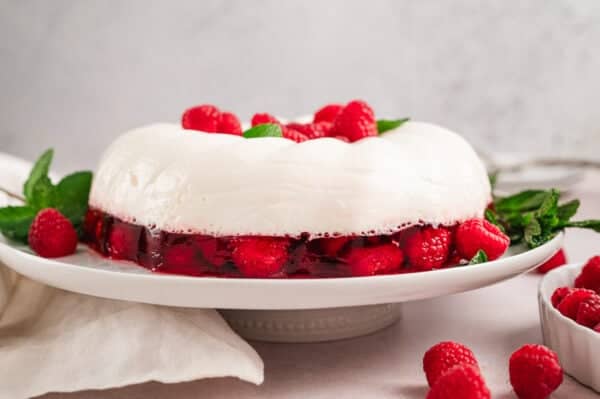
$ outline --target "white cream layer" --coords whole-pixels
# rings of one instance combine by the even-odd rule
[[[418,122],[408,122],[395,130],[350,144],[336,139],[327,138],[298,143],[282,138],[245,139],[238,136],[190,131],[173,124],[155,124],[128,132],[117,138],[104,154],[94,180],[90,200],[91,206],[128,221],[172,232],[192,232],[220,235],[256,234],[265,235],[334,234],[387,234],[407,225],[419,223],[450,224],[472,217],[481,217],[491,197],[486,170],[470,145],[457,134],[436,125]]]

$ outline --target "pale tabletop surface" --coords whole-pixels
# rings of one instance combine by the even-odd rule
[[[526,343],[542,343],[536,296],[540,276],[534,272],[497,285],[463,294],[405,304],[402,321],[384,331],[365,337],[337,342],[317,344],[253,344],[265,362],[265,383],[260,387],[232,379],[215,379],[176,384],[147,383],[113,390],[44,395],[43,399],[140,398],[148,399],[182,398],[312,398],[395,398],[420,399],[426,396],[425,380],[421,368],[422,354],[432,345],[443,340],[457,340],[470,346],[477,356],[494,398],[514,398],[508,382],[508,358],[515,349]],[[570,230],[567,235],[565,248],[570,261],[582,261],[595,254],[600,254],[600,235],[585,231]],[[583,201],[580,217],[600,217],[600,175],[588,173],[587,177],[571,193]],[[565,399],[586,399],[599,398],[597,394],[568,377],[552,398]]]

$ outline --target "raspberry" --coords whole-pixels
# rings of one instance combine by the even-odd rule
[[[436,268],[442,267],[447,260],[449,256],[451,240],[451,232],[445,228],[441,227],[439,228],[427,227],[417,231],[406,239],[405,244],[405,252],[410,264],[418,271],[430,270]]]
[[[557,307],[558,311],[565,316],[574,320],[576,319],[580,304],[585,300],[591,297],[596,295],[595,292],[587,289],[577,288],[579,289],[574,289],[567,295],[564,298]]]
[[[237,116],[232,113],[228,112],[221,113],[217,128],[217,132],[224,133],[235,135],[242,135],[242,131],[241,124]]]
[[[332,127],[332,124],[328,122],[321,122],[317,123],[304,124],[296,123],[290,123],[285,126],[295,130],[305,135],[309,139],[315,139],[325,137],[327,137],[331,131]]]
[[[456,247],[459,253],[466,259],[470,259],[474,257],[479,250],[483,250],[486,254],[489,260],[493,260],[499,258],[507,249],[510,243],[510,239],[497,227],[486,220],[482,219],[470,219],[460,224],[456,230]]]
[[[288,254],[289,240],[285,238],[271,237],[241,237],[232,240],[232,244],[233,248],[232,255],[233,260],[243,275],[250,277],[268,277],[273,276],[280,272],[287,260]]]
[[[352,276],[368,276],[372,275],[390,273],[398,270],[403,262],[403,253],[395,244],[386,244],[377,246],[353,248],[349,253],[347,259]]]
[[[594,291],[600,295],[600,256],[595,256],[590,259],[587,262],[584,266],[581,272],[575,281],[575,287],[580,288],[586,288]]]
[[[256,113],[258,114],[254,114],[251,120],[251,124],[253,127],[262,124],[280,124],[280,123],[277,118],[267,113]]]
[[[321,108],[315,112],[313,120],[314,123],[323,122],[333,122],[342,110],[344,106],[340,104],[330,104]]]
[[[510,382],[515,392],[520,399],[542,399],[546,398],[555,390],[560,386],[563,380],[563,371],[558,358],[554,352],[542,345],[534,345],[530,344],[522,347],[513,353],[510,358],[509,365]]]
[[[212,105],[202,105],[190,108],[185,111],[182,116],[181,122],[183,129],[197,130],[207,132],[217,132],[221,114],[218,108]]]
[[[600,323],[596,326],[595,326],[593,330],[596,332],[599,332],[600,334]]]
[[[596,325],[600,324],[600,296],[595,295],[582,301],[579,307],[576,318],[576,322],[581,325],[591,328],[595,327]]]
[[[355,100],[347,104],[338,115],[335,119],[333,129],[333,135],[336,136],[338,135],[347,137],[352,142],[359,140],[365,137],[374,136],[378,135],[376,122],[373,110],[367,103],[359,100]]]
[[[562,301],[565,297],[573,291],[573,288],[567,287],[558,287],[554,292],[551,298],[551,302],[554,307],[556,308]]]
[[[450,341],[438,343],[429,349],[425,354],[423,358],[423,369],[426,375],[428,383],[430,387],[434,386],[441,376],[454,366],[462,364],[471,365],[478,368],[478,363],[472,351],[462,344]]]
[[[544,274],[567,263],[566,255],[563,249],[561,249],[548,260],[536,269],[538,273]]]
[[[439,378],[436,384],[432,387],[425,399],[491,399],[491,394],[486,384],[477,367],[467,364],[459,364],[449,370]]]
[[[76,249],[78,241],[77,233],[70,221],[57,210],[53,208],[47,208],[40,211],[35,217],[29,230],[28,238],[31,249],[37,254],[46,258],[52,258],[66,256],[74,253]]]
[[[308,140],[308,137],[302,133],[294,129],[284,126],[282,126],[282,136],[289,139],[299,143]]]

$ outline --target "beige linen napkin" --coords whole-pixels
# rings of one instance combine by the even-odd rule
[[[168,383],[187,381],[203,378],[232,376],[257,384],[263,382],[263,363],[255,351],[234,333],[215,310],[174,308],[103,299],[68,292],[43,285],[16,274],[0,263],[0,398],[20,399],[55,391],[68,392],[89,389],[111,388],[153,380]],[[0,180],[6,188],[19,190],[25,168],[11,168],[15,160],[0,154]],[[0,207],[7,203],[7,198],[0,193]]]

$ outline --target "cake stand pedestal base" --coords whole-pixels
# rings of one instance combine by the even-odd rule
[[[376,332],[393,324],[401,318],[401,304],[385,304],[383,305],[375,305],[339,308],[304,310],[219,310],[234,331],[246,339],[269,342],[286,342],[293,343],[330,341],[356,337]]]

